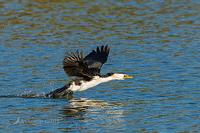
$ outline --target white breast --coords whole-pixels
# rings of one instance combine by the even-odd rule
[[[101,83],[106,82],[112,80],[112,79],[108,77],[109,78],[100,78],[99,76],[95,76],[92,80],[88,82],[89,81],[82,81],[80,86],[74,84],[76,83],[73,82],[68,89],[72,91],[80,91],[87,90],[87,89],[95,86]]]

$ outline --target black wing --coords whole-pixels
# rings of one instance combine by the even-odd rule
[[[102,45],[100,49],[98,46],[95,52],[94,50],[87,55],[83,60],[86,64],[87,63],[89,70],[94,74],[100,74],[100,71],[101,67],[107,60],[108,54],[109,56],[110,46],[109,48],[107,44],[104,48],[104,45]]]
[[[68,57],[65,57],[63,61],[63,68],[65,72],[68,76],[72,76],[87,77],[92,78],[93,74],[92,73],[89,69],[87,65],[87,63],[83,62],[82,51],[80,53],[80,57],[79,54],[78,49],[75,54],[71,52],[71,56],[68,52],[67,55],[68,53]]]

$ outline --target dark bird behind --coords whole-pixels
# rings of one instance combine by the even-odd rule
[[[105,75],[101,75],[100,72],[102,66],[107,60],[108,54],[109,56],[110,47],[102,45],[101,48],[97,47],[96,51],[94,50],[88,54],[84,59],[83,56],[83,50],[79,53],[78,49],[75,53],[71,52],[71,54],[67,53],[69,57],[65,57],[63,61],[63,68],[65,72],[68,76],[78,76],[71,81],[61,88],[55,90],[45,95],[48,97],[63,96],[74,93],[72,92],[75,91],[82,91],[95,86],[101,83],[106,82],[112,80],[123,80],[127,78],[131,78],[133,77],[122,73],[108,73]]]

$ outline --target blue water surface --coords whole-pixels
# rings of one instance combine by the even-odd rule
[[[200,129],[200,88],[200,19],[200,1],[184,1],[155,0],[143,1],[145,0],[125,1],[116,0],[106,1],[89,0],[85,1],[68,1],[40,0],[36,1],[16,0],[1,0],[0,5],[0,89],[0,132],[198,132]],[[62,86],[71,80],[64,72],[62,66],[62,60],[66,56],[66,52],[75,51],[76,49],[83,50],[85,56],[92,50],[101,45],[110,45],[111,49],[107,63],[103,65],[101,73],[114,72],[122,72],[133,76],[134,78],[121,81],[111,81],[94,87],[82,92],[75,92],[72,99],[61,99],[45,98],[44,94]]]

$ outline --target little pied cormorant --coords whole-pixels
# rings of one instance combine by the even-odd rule
[[[128,76],[127,74],[119,73],[107,73],[106,75],[102,75],[100,74],[100,70],[102,66],[107,60],[108,54],[109,56],[110,47],[102,45],[101,48],[97,47],[96,51],[94,50],[88,54],[84,59],[82,54],[83,52],[82,50],[79,55],[79,53],[78,49],[75,53],[71,52],[71,54],[67,53],[69,57],[65,57],[63,61],[63,68],[65,72],[68,76],[77,76],[76,78],[71,81],[61,88],[55,90],[47,94],[46,93],[46,97],[63,96],[74,93],[72,92],[75,91],[82,91],[95,86],[101,83],[106,82],[112,80],[123,80],[127,78],[132,78],[132,76]]]

